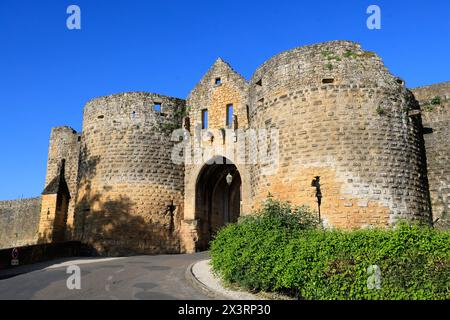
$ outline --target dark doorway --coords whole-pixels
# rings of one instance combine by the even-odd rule
[[[209,249],[209,243],[220,228],[227,224],[237,222],[240,215],[241,207],[241,177],[235,165],[223,158],[215,158],[214,163],[205,165],[200,172],[196,186],[196,217],[199,221],[199,237],[197,245],[197,250],[203,251]]]

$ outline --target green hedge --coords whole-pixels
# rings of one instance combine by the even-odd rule
[[[450,299],[450,232],[433,230],[427,227],[405,224],[400,224],[389,230],[369,229],[354,231],[327,231],[319,229],[315,214],[305,207],[292,207],[288,204],[269,199],[257,215],[243,219],[237,224],[230,225],[221,230],[211,244],[212,269],[227,282],[235,284],[254,292],[260,291],[279,292],[291,295],[301,299],[339,300],[384,299],[392,300],[403,299]],[[381,278],[376,278],[377,267],[380,272]]]

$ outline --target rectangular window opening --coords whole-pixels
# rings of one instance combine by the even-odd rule
[[[226,107],[226,127],[229,129],[231,129],[233,124],[234,111],[233,104],[228,104]]]
[[[208,129],[208,111],[207,109],[203,109],[202,112],[202,129]]]
[[[215,85],[221,85],[222,83],[221,78],[219,77],[215,79]]]
[[[153,108],[155,111],[160,113],[161,111],[161,103],[155,103],[153,107]]]

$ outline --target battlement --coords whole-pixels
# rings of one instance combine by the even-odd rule
[[[445,82],[447,83],[443,83],[411,89],[416,99],[418,100],[421,107],[423,120],[425,125],[431,127],[437,123],[446,122],[448,123],[450,120],[450,82]]]
[[[64,133],[71,134],[75,135],[79,133],[74,129],[68,126],[57,126],[52,128],[52,132],[54,132],[56,134]]]
[[[417,100],[421,102],[430,102],[434,98],[439,97],[443,100],[450,100],[450,82],[441,83],[425,86],[419,87],[412,89],[413,92]]]

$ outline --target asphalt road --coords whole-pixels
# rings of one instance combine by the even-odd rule
[[[191,255],[140,256],[114,259],[67,259],[26,267],[30,272],[4,280],[0,280],[0,299],[5,300],[105,300],[203,300],[210,299],[184,279],[186,270],[191,263],[208,258],[206,253]],[[71,265],[77,265],[81,271],[81,290],[68,290],[67,281],[71,274],[67,274],[67,268]]]

